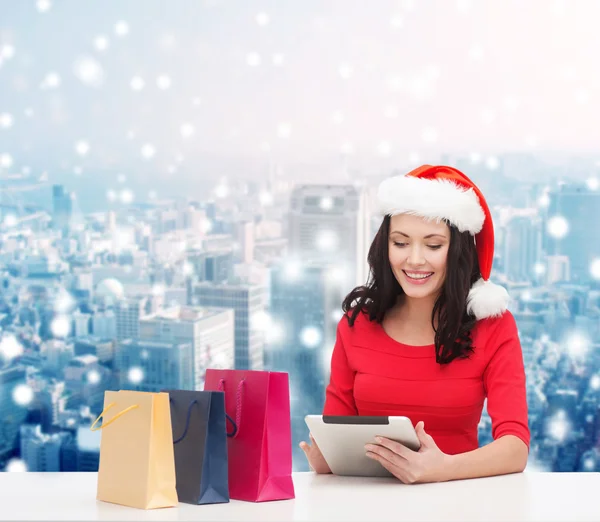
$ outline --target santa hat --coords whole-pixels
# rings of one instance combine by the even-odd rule
[[[491,214],[483,195],[475,184],[461,172],[451,167],[424,165],[403,176],[396,176],[385,180],[380,184],[377,197],[380,211],[382,215],[410,214],[438,220],[445,219],[461,232],[468,231],[475,239],[477,253],[482,277],[474,283],[469,292],[467,300],[467,310],[478,319],[499,316],[507,309],[509,297],[506,289],[489,281],[492,268],[494,248],[494,232]]]

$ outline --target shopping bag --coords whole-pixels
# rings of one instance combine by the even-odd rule
[[[256,502],[294,498],[294,488],[292,478],[292,450],[289,387],[288,373],[279,372],[210,369],[206,371],[204,390],[225,391],[226,412],[235,420],[237,431],[227,440],[228,448],[229,492],[232,499]]]
[[[162,390],[169,394],[170,400],[172,431],[174,447],[177,493],[180,502],[195,504],[229,503],[225,400],[223,392],[172,390]]]
[[[143,509],[150,509],[172,507],[178,504],[170,414],[169,397],[167,393],[154,393],[120,390],[122,391],[105,391],[104,410],[90,428],[94,431],[102,429],[97,490],[97,500]],[[104,421],[100,427],[96,426],[101,417]]]

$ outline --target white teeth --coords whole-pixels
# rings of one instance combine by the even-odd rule
[[[407,276],[413,279],[424,279],[429,277],[433,274],[432,273],[426,274],[411,274],[407,272],[405,272]]]

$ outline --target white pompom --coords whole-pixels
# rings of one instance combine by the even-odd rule
[[[475,316],[479,320],[491,317],[501,316],[507,310],[509,299],[508,291],[503,287],[495,284],[488,280],[481,278],[472,286],[467,299],[467,311]]]

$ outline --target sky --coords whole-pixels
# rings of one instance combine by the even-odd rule
[[[496,154],[511,151],[542,153],[552,151],[594,155],[599,142],[600,88],[598,67],[600,2],[571,0],[425,0],[421,1],[257,0],[0,0],[0,170],[77,177],[127,175],[177,181],[189,176],[210,177],[275,161],[310,162],[328,158],[367,168],[396,165],[446,152]]]

